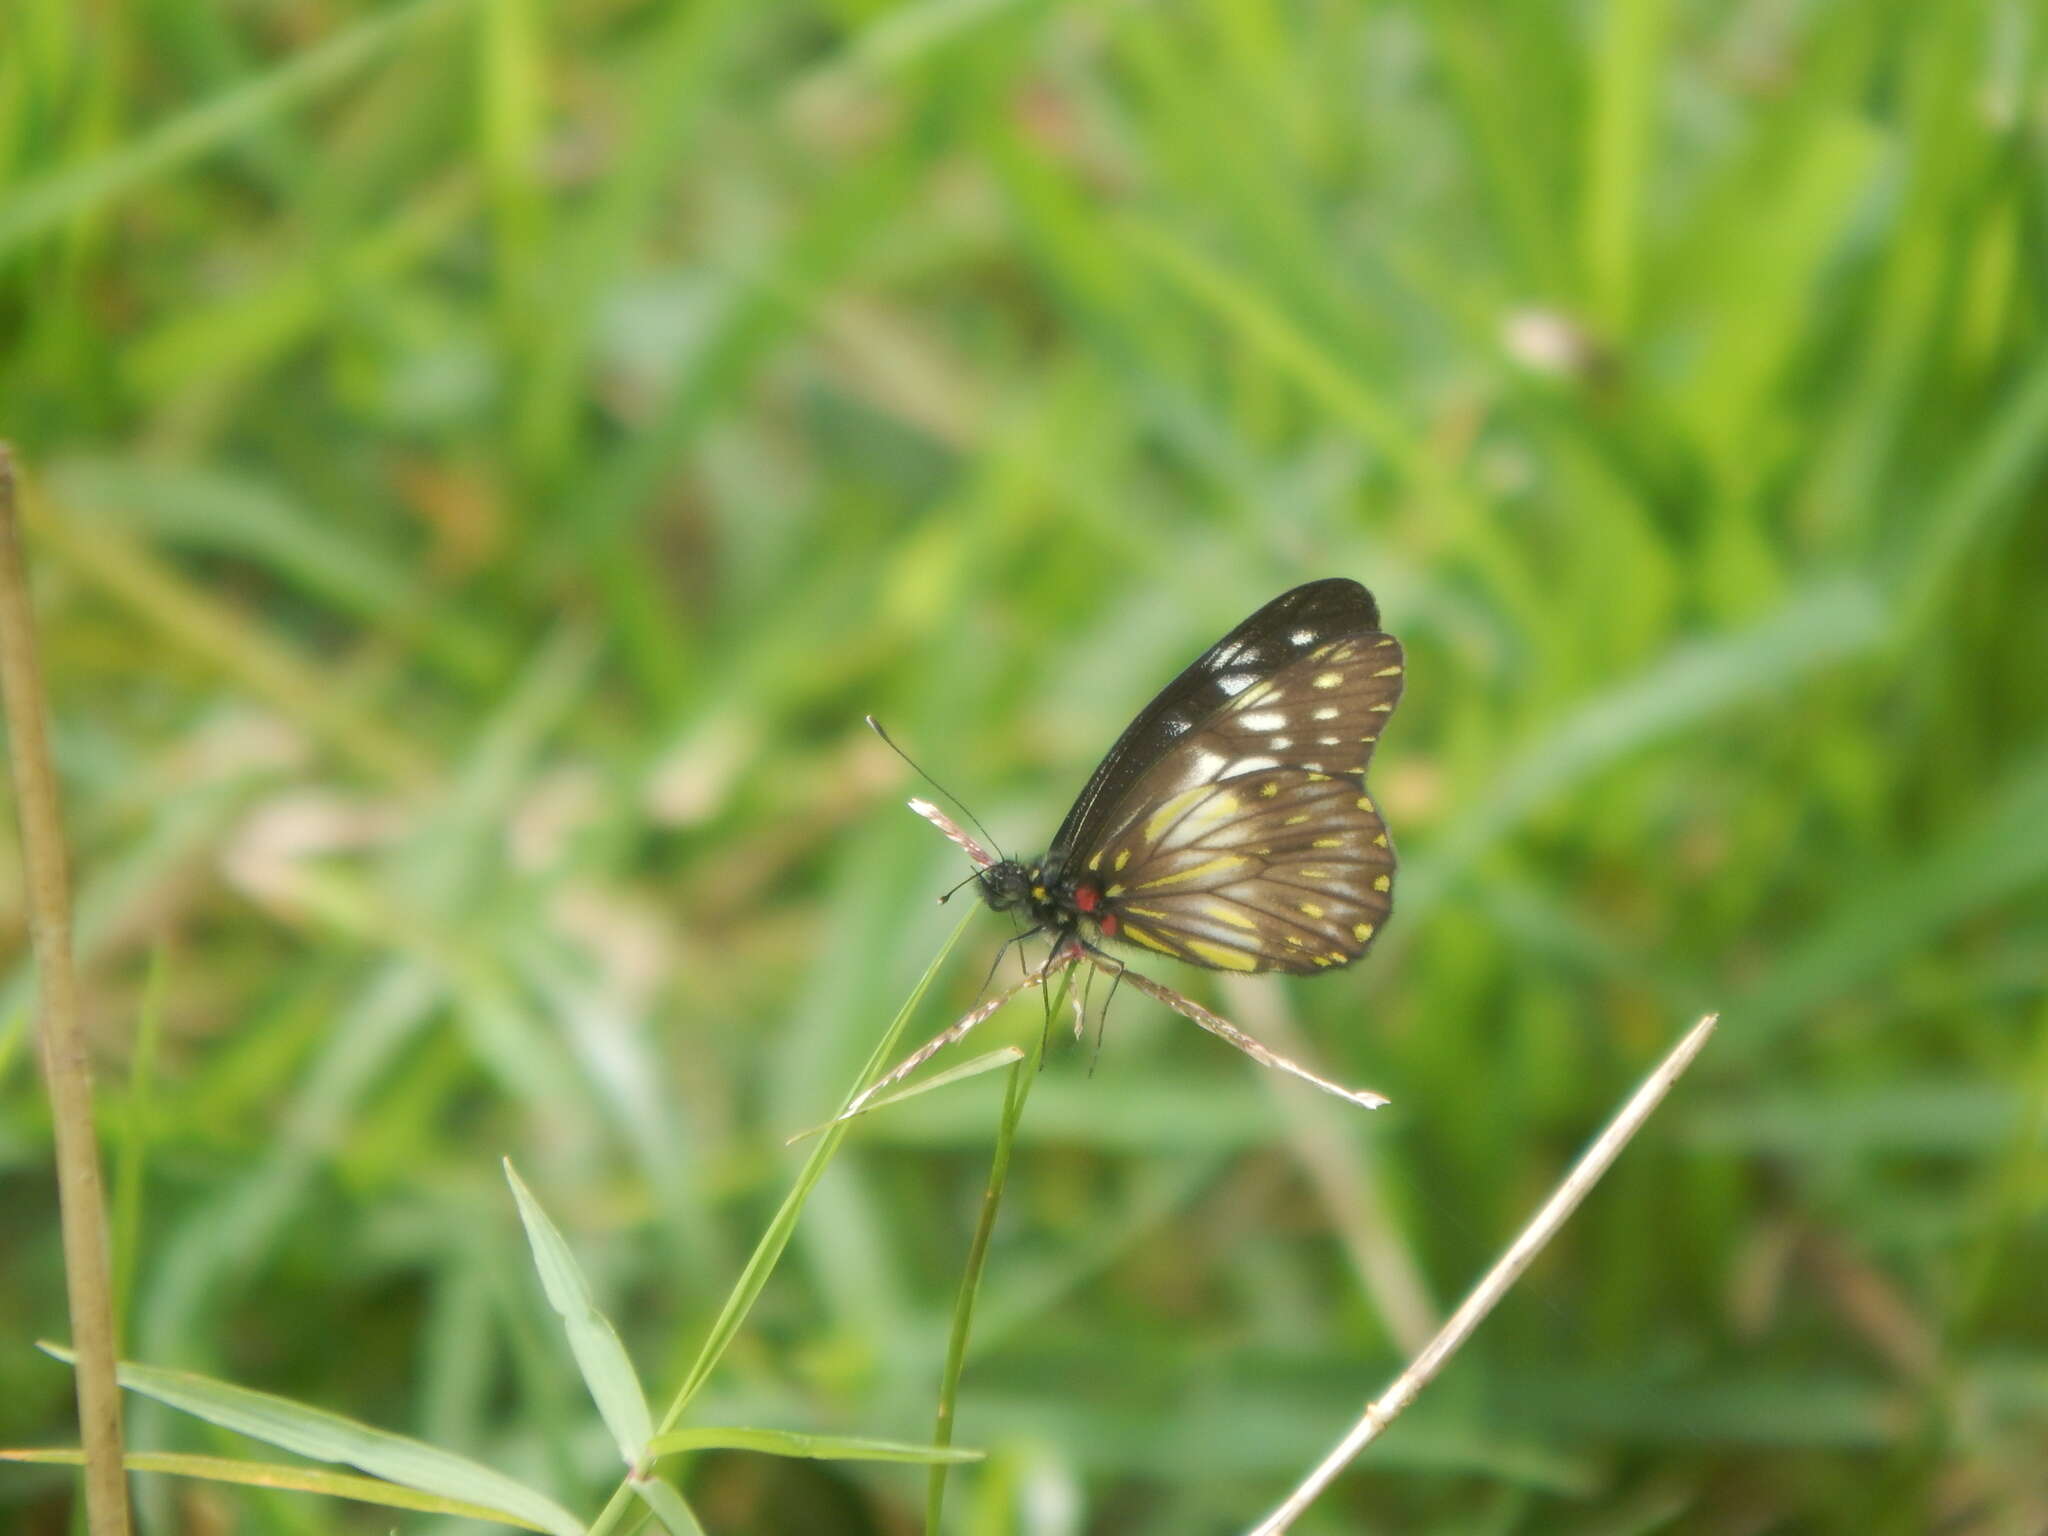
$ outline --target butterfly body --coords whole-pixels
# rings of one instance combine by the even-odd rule
[[[1017,911],[1057,941],[1119,940],[1214,970],[1314,972],[1350,963],[1362,954],[1390,913],[1394,850],[1363,779],[1372,749],[1400,695],[1404,664],[1398,641],[1379,630],[1378,608],[1364,586],[1338,577],[1297,587],[1266,604],[1193,662],[1137,716],[1091,777],[1042,860],[993,860],[980,873],[981,894],[991,908]]]
[[[981,893],[987,905],[997,911],[1019,910],[1038,929],[1064,937],[1082,933],[1084,925],[1103,938],[1117,938],[1121,923],[1112,899],[1105,897],[1103,885],[1093,880],[1064,880],[1057,871],[1050,873],[1042,860],[1032,863],[1007,858],[991,865],[979,874]]]

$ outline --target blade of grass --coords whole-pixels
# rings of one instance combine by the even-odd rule
[[[1469,866],[1547,800],[1627,755],[1765,693],[1784,689],[1804,675],[1876,648],[1888,638],[1887,615],[1875,589],[1860,581],[1837,580],[1794,594],[1779,610],[1749,629],[1676,648],[1637,676],[1586,699],[1521,752],[1511,754],[1491,790],[1477,798],[1483,809],[1468,816],[1427,855],[1412,863],[1403,892],[1403,933],[1415,931],[1417,917],[1443,897]]]
[[[702,1528],[679,1491],[665,1480],[657,1477],[636,1477],[630,1484],[632,1490],[652,1512],[671,1536],[705,1536]]]
[[[535,1531],[548,1531],[548,1527],[495,1507],[421,1491],[386,1481],[291,1464],[260,1463],[233,1458],[187,1453],[129,1452],[123,1460],[128,1471],[188,1477],[219,1483],[310,1493],[390,1508],[504,1523]],[[66,1449],[0,1450],[0,1460],[40,1464],[77,1465],[83,1462],[82,1452]]]
[[[823,1435],[745,1427],[701,1427],[672,1431],[655,1437],[646,1447],[650,1460],[668,1455],[714,1449],[739,1449],[792,1458],[910,1463],[962,1463],[982,1459],[984,1452],[863,1437]]]
[[[850,1119],[862,1118],[886,1106],[915,1098],[939,1088],[988,1072],[1023,1059],[1025,1054],[1021,1047],[1010,1045],[976,1057],[961,1065],[936,1074],[909,1087],[879,1096],[862,1105]],[[823,1133],[830,1125],[822,1124],[792,1135],[784,1144],[791,1145]]]
[[[413,0],[412,4],[374,16],[283,65],[165,123],[130,145],[84,165],[69,167],[14,192],[0,211],[0,257],[72,216],[105,206],[140,184],[208,152],[294,104],[445,13],[467,6],[471,0]]]
[[[657,1430],[664,1434],[674,1426],[721,1357],[759,1295],[789,1239],[802,1206],[846,1136],[846,1123],[828,1130],[799,1173],[797,1181],[768,1228]],[[881,1071],[935,977],[975,914],[968,912],[964,916],[910,992],[858,1077],[862,1085]],[[858,1089],[844,1100],[850,1104]]]
[[[1774,963],[1756,982],[1740,1008],[1744,1026],[1739,1036],[1743,1050],[1760,1050],[1772,1033],[1861,981],[1895,966],[1902,954],[1928,942],[1967,916],[2041,881],[2048,867],[2048,748],[2037,748],[2032,757],[1983,794],[1983,811],[1919,858],[1903,864],[1889,860],[1886,872],[1844,886],[1845,896],[1818,927],[1801,941],[1780,948]]]
[[[146,1180],[152,1116],[153,1065],[160,1032],[167,967],[167,949],[161,940],[152,949],[129,1074],[128,1092],[114,1186],[114,1212],[111,1236],[113,1259],[113,1292],[117,1355],[125,1325],[139,1249],[142,1197]]]
[[[1915,526],[1926,530],[1911,542],[1903,604],[1906,634],[1916,637],[1939,615],[1945,602],[1969,599],[1957,580],[1958,567],[1996,531],[2001,520],[2026,505],[2030,488],[2038,486],[2040,461],[2048,451],[2048,360],[2036,366],[2004,401],[2002,411],[1987,424],[1969,452],[1959,455],[1955,471]]]
[[[1027,1057],[1011,1068],[986,1188],[959,1289],[949,1333],[933,1436],[935,1446],[950,1447],[955,1420],[959,1383],[970,1338],[972,1319],[984,1272],[989,1245],[1005,1186],[1017,1129],[1026,1100],[1036,1079],[1051,1019],[1060,1016],[1075,978],[1072,966],[1064,974],[1057,996],[1048,1001],[1048,1028],[1036,1035]],[[926,1536],[940,1536],[948,1464],[942,1460],[932,1466],[927,1485]]]
[[[571,1249],[506,1157],[502,1164],[532,1249],[535,1266],[551,1306],[563,1319],[565,1332],[585,1382],[628,1467],[636,1465],[653,1433],[651,1416],[636,1373],[612,1323],[598,1307]]]
[[[1587,117],[1587,186],[1584,235],[1585,261],[1592,288],[1592,309],[1609,337],[1626,336],[1636,307],[1640,213],[1645,173],[1662,100],[1656,88],[1671,20],[1669,0],[1608,0],[1602,9],[1592,80],[1593,109]]]
[[[100,523],[88,528],[45,499],[29,506],[30,520],[41,544],[66,565],[120,599],[173,640],[209,662],[378,779],[415,787],[432,776],[419,748],[334,687],[331,674],[310,658],[290,649],[257,622],[178,573],[140,544]]]
[[[431,1445],[291,1400],[190,1373],[122,1361],[117,1376],[124,1387],[213,1424],[315,1460],[351,1465],[376,1477],[426,1492],[509,1512],[556,1536],[582,1536],[584,1524],[554,1500],[490,1467]],[[70,1350],[45,1341],[37,1347],[67,1364],[75,1358]]]
[[[846,1136],[852,1121],[830,1125],[800,1170],[795,1183],[771,1221],[726,1300],[656,1430],[657,1437],[671,1432],[729,1347],[767,1283],[790,1240],[803,1207]],[[901,1005],[842,1102],[842,1109],[893,1059],[898,1041],[943,965],[976,915],[970,911],[963,916]],[[590,1528],[589,1536],[610,1536],[624,1520],[635,1485],[631,1477],[622,1482]]]

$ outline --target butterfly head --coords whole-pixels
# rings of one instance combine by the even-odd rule
[[[1015,859],[1003,859],[990,865],[979,873],[980,890],[984,900],[991,909],[998,911],[1021,910],[1035,917],[1049,901],[1050,894],[1044,882],[1044,870]]]

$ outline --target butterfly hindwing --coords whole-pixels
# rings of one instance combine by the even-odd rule
[[[1111,906],[1120,922],[1120,937],[1194,963],[1227,970],[1309,972],[1351,962],[1363,953],[1390,913],[1394,856],[1383,821],[1355,778],[1295,768],[1262,769],[1189,790],[1154,816],[1134,825],[1104,861]]]
[[[1385,827],[1364,785],[1364,768],[1402,690],[1402,650],[1393,637],[1374,631],[1322,643],[1238,693],[1147,767],[1108,818],[1102,842],[1080,854],[1090,875],[1105,882],[1106,908],[1116,915],[1121,937],[1182,959],[1219,969],[1312,972],[1358,959],[1389,915],[1395,858]]]

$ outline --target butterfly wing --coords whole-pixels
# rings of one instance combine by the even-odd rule
[[[1390,636],[1373,633],[1325,645],[1233,698],[1219,714],[1179,741],[1133,786],[1129,810],[1081,860],[1104,885],[1104,908],[1118,919],[1119,936],[1194,963],[1222,969],[1308,973],[1349,963],[1362,955],[1391,912],[1395,857],[1390,838],[1363,780],[1370,754],[1399,697],[1403,671],[1400,647]]]
[[[1103,909],[1117,915],[1119,937],[1192,963],[1242,972],[1278,970],[1304,974],[1349,963],[1362,955],[1390,913],[1395,858],[1383,821],[1354,776],[1275,767],[1198,786],[1132,829],[1107,858],[1110,896]],[[1112,867],[1128,851],[1123,871]]]
[[[1295,587],[1260,608],[1195,660],[1143,709],[1110,749],[1074,803],[1048,850],[1045,863],[1055,873],[1079,853],[1096,850],[1136,806],[1146,803],[1163,767],[1174,764],[1167,777],[1183,789],[1230,773],[1232,757],[1249,746],[1253,727],[1233,728],[1225,716],[1257,714],[1263,724],[1272,714],[1251,707],[1282,670],[1332,643],[1378,634],[1379,616],[1374,598],[1360,583],[1344,578],[1330,578]],[[1217,739],[1200,739],[1200,751],[1183,755],[1214,724]]]

